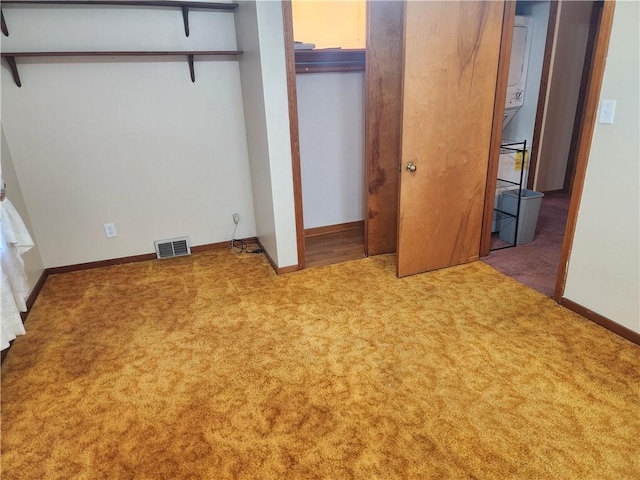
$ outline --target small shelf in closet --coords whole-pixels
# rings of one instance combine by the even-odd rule
[[[496,186],[496,197],[501,196],[504,191],[511,190],[518,190],[517,205],[514,213],[502,210],[500,201],[494,209],[494,216],[493,220],[496,224],[498,231],[515,221],[514,231],[518,232],[519,217],[521,202],[525,168],[526,170],[526,162],[527,140],[520,142],[511,142],[502,144],[500,153],[514,153],[521,156],[521,162],[518,181],[503,179],[498,176]],[[492,248],[491,250],[499,250],[513,247],[517,245],[517,232],[513,244]]]
[[[152,0],[148,1],[138,0],[54,0],[50,1],[42,0],[4,0],[1,7],[41,6],[45,7],[56,6],[112,6],[135,7],[177,8],[182,11],[185,35],[189,37],[189,13],[190,9],[196,9],[211,10],[225,12],[233,12],[238,8],[239,4],[234,2],[203,2],[167,0]],[[2,33],[6,36],[10,36],[4,16],[4,11],[0,8],[0,17]]]
[[[366,54],[365,49],[322,49],[318,50],[295,50],[295,57],[296,73],[314,73],[337,72],[345,72],[364,71]]]
[[[185,56],[189,65],[191,80],[195,82],[194,56],[236,57],[243,54],[243,51],[238,51],[101,51],[85,52],[83,51],[75,52],[4,52],[0,55],[7,60],[15,82],[18,87],[21,87],[21,80],[17,69],[16,58],[25,57],[101,57],[107,56],[111,57],[122,56]]]

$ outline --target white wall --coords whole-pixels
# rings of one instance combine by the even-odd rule
[[[542,131],[535,184],[536,189],[543,192],[562,189],[564,185],[565,175],[570,147],[581,81],[593,3],[592,1],[566,1],[560,3],[558,13],[558,23],[548,86],[547,104]]]
[[[190,81],[188,65],[183,58],[83,58],[17,60],[23,87],[17,88],[4,61],[2,69],[2,121],[45,267],[52,267],[153,252],[153,240],[188,235],[193,245],[228,241],[233,231],[232,212],[240,213],[239,237],[256,235],[239,69],[237,61],[196,58],[196,83]],[[3,39],[3,51],[36,50],[234,50],[236,46],[234,14],[195,10],[190,13],[191,37],[185,38],[180,9],[128,7],[69,7],[25,8],[3,7],[11,36]],[[119,237],[106,240],[102,224],[114,221]]]
[[[243,0],[236,15],[238,45],[245,53],[240,63],[247,131],[256,218],[257,234],[266,250],[278,267],[298,265],[291,150],[288,108],[288,100],[282,12],[281,1],[267,1]]]
[[[33,289],[43,272],[44,268],[38,245],[38,240],[34,238],[33,229],[28,211],[25,204],[19,180],[18,180],[13,163],[9,146],[4,133],[4,129],[1,127],[1,176],[3,181],[7,186],[7,199],[9,199],[20,215],[31,235],[35,245],[32,249],[23,254],[24,265],[30,289]]]
[[[298,107],[304,219],[304,228],[311,228],[357,221],[364,219],[364,76],[363,72],[346,73],[297,74]]]
[[[617,100],[614,125],[596,124],[570,261],[564,296],[640,334],[640,306],[639,302],[640,282],[640,147],[638,139],[640,122],[640,3],[621,1],[616,2],[612,33],[608,54],[603,85],[600,98]]]
[[[244,53],[239,63],[241,76],[243,102],[245,111],[246,131],[253,191],[256,230],[262,244],[269,255],[277,255],[273,198],[268,145],[260,53],[260,47],[257,22],[256,1],[244,1],[235,18],[238,46]]]

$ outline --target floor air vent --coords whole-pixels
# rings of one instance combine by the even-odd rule
[[[180,256],[191,255],[188,237],[181,237],[172,239],[156,241],[154,243],[157,256],[158,259],[170,258]]]

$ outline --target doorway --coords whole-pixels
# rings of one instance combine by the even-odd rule
[[[548,296],[560,298],[564,284],[565,269],[573,233],[588,150],[587,141],[592,130],[602,69],[594,67],[598,52],[606,51],[608,39],[607,26],[602,23],[604,1],[585,1],[571,2],[516,2],[516,14],[528,17],[537,27],[534,32],[529,63],[529,76],[524,105],[502,132],[504,138],[521,138],[528,141],[531,146],[523,163],[526,170],[523,185],[525,196],[530,192],[545,195],[539,201],[540,208],[537,223],[533,225],[534,237],[518,243],[513,248],[505,248],[504,237],[495,233],[496,227],[493,221],[489,247],[490,253],[483,260],[491,266]],[[577,172],[583,177],[576,185]],[[483,241],[488,236],[485,230]]]
[[[497,82],[495,74],[488,71],[486,75],[472,77],[471,82],[493,77],[494,83],[485,86],[478,94],[498,98],[492,112],[483,104],[482,109],[478,109],[478,117],[483,119],[482,125],[477,122],[473,126],[482,126],[481,130],[473,130],[479,142],[490,135],[491,139],[487,148],[488,154],[488,168],[485,163],[485,179],[487,183],[470,192],[463,192],[469,203],[464,205],[475,206],[477,201],[484,204],[484,219],[480,222],[465,215],[460,218],[468,223],[459,224],[458,230],[477,228],[478,235],[469,235],[468,242],[459,235],[453,243],[430,232],[426,232],[421,236],[422,242],[412,242],[410,248],[414,251],[426,250],[423,245],[425,241],[432,245],[462,245],[475,248],[475,254],[469,253],[462,261],[471,261],[489,253],[491,230],[491,214],[493,209],[496,173],[498,165],[497,161],[500,145],[506,83],[506,75],[500,73],[509,57],[510,40],[506,49],[507,42],[498,35],[498,42],[491,41],[491,46],[482,52],[488,55],[499,54]],[[575,170],[571,201],[558,272],[556,279],[556,300],[564,287],[564,271],[571,247],[581,189],[584,177],[597,106],[598,96],[604,70],[604,64],[613,14],[613,2],[605,2],[602,12],[602,18],[595,36],[593,61],[585,90],[584,111],[580,124],[575,151]],[[416,27],[411,35],[402,30],[407,26],[402,22],[399,28],[387,28],[385,32],[386,38],[390,42],[382,42],[380,46],[386,49],[389,57],[400,58],[402,68],[393,70],[396,74],[392,83],[389,78],[395,76],[384,74],[377,78],[380,89],[378,98],[368,93],[366,100],[367,128],[368,137],[367,149],[370,143],[377,146],[376,153],[394,142],[381,142],[385,138],[383,132],[397,133],[396,137],[402,137],[406,129],[406,113],[401,104],[406,99],[405,92],[402,88],[406,83],[406,46],[422,34],[422,30]],[[368,249],[371,243],[371,226],[377,218],[398,218],[391,228],[378,230],[388,238],[402,232],[411,222],[402,221],[401,208],[392,208],[380,201],[375,206],[371,203],[372,191],[389,188],[385,191],[397,191],[398,183],[393,181],[393,175],[386,176],[387,172],[395,171],[395,178],[409,175],[416,170],[411,170],[409,165],[405,174],[402,153],[395,145],[388,150],[390,160],[383,164],[373,155],[367,155],[366,160],[367,213],[365,217],[365,252],[371,255],[379,253],[391,253],[397,250],[397,245],[390,243],[384,247],[386,251],[375,253]],[[491,18],[491,27],[484,30],[492,37],[497,32],[506,31],[504,26],[515,13],[515,2],[506,1],[504,5],[506,15],[494,16],[494,12],[489,16],[491,2],[474,3],[466,2],[453,3],[450,11],[436,12],[430,17],[439,19],[437,23],[447,24],[447,14],[462,18],[468,23],[473,18],[474,28],[487,28],[487,19]],[[299,154],[297,128],[297,110],[293,113],[290,105],[296,105],[295,88],[295,83],[289,74],[290,113],[292,134],[292,147],[294,160],[294,193],[296,197],[297,213],[302,211],[302,183],[299,177],[299,162],[295,156]],[[293,36],[291,32],[287,33],[287,28],[291,28],[291,22],[286,21],[288,7],[290,13],[290,2],[285,1],[285,33],[292,41],[287,43],[288,53],[288,68],[294,72]],[[451,204],[446,204],[439,208],[427,210],[430,216],[439,216],[443,222],[450,218]],[[393,114],[395,119],[400,118],[400,122],[393,120],[385,124],[388,128],[383,130],[385,119],[377,124],[370,119],[379,111]],[[404,10],[409,4],[418,9],[413,2],[372,2],[372,4],[399,5],[402,13],[400,19],[413,18],[416,16],[404,16]],[[304,250],[304,226],[301,215],[297,221],[298,237],[298,248]],[[470,50],[475,56],[479,50],[473,47],[473,30],[465,27],[461,41],[469,40],[472,44]],[[455,158],[463,158],[478,162],[487,161],[487,155],[476,155],[470,156],[459,155]],[[428,83],[424,83],[437,91],[439,87],[444,95],[451,82],[443,82],[442,86],[434,86]],[[394,88],[384,87],[397,82],[398,74],[401,79],[399,96]],[[423,8],[434,9],[440,6],[429,2],[422,2]],[[473,15],[460,15],[463,9],[478,9]],[[465,63],[458,59],[447,56],[450,61],[465,68]],[[500,120],[488,124],[490,132],[485,129],[487,117]],[[370,55],[374,51],[367,51],[367,68],[370,68]],[[300,268],[304,268],[304,256],[299,255]],[[503,18],[504,22],[501,29],[496,21],[497,18]],[[467,137],[471,130],[464,130],[459,138]],[[444,149],[439,159],[447,157],[449,150]],[[442,124],[442,117],[439,122],[425,123],[426,126]],[[443,62],[443,71],[452,65]],[[372,8],[369,4],[368,16],[372,17]],[[385,103],[389,96],[396,98]],[[432,40],[439,41],[440,37],[435,36]],[[487,66],[487,61],[478,63]],[[423,224],[422,219],[414,224]],[[484,34],[477,33],[476,38]],[[368,77],[367,86],[371,83]],[[417,51],[416,58],[420,57]],[[477,224],[482,223],[481,228]]]
[[[306,2],[294,0],[290,4],[292,11],[292,27],[294,42],[295,74],[300,160],[301,198],[303,215],[304,263],[308,267],[325,265],[364,257],[364,73],[366,4],[364,0],[356,2]]]

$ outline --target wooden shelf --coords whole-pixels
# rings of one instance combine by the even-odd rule
[[[239,3],[203,2],[164,0],[154,0],[150,1],[136,0],[55,0],[51,1],[41,0],[6,0],[2,2],[2,7],[9,6],[37,5],[48,6],[55,5],[78,6],[126,6],[149,7],[159,7],[178,8],[182,10],[185,35],[189,37],[189,8],[212,10],[226,12],[232,12],[238,8]],[[5,36],[9,36],[8,28],[6,24],[3,11],[0,8],[0,18],[2,31]]]
[[[112,57],[119,56],[186,56],[189,64],[191,79],[195,83],[194,56],[221,56],[236,57],[243,54],[243,51],[92,51],[77,51],[75,52],[5,52],[1,53],[1,57],[7,60],[15,82],[18,87],[21,87],[21,82],[18,71],[16,62],[16,58],[25,57],[98,57],[110,56]]]
[[[72,52],[2,52],[0,55],[3,57],[49,57],[54,56],[58,57],[99,56],[162,56],[185,55],[218,56],[235,56],[243,54],[243,51],[76,51]]]
[[[296,73],[347,72],[360,71],[364,71],[366,54],[364,49],[328,49],[326,50],[296,50],[295,55]]]
[[[147,1],[143,0],[3,0],[2,5],[98,5],[131,6],[149,6],[172,7],[180,7],[184,6],[196,8],[219,10],[233,10],[238,7],[238,3],[232,2],[202,2],[190,1],[168,0],[151,0]]]

